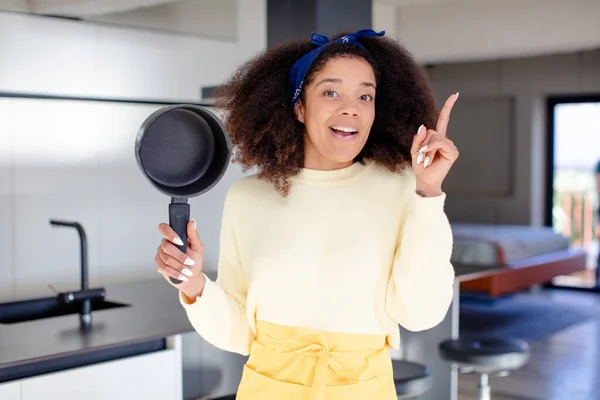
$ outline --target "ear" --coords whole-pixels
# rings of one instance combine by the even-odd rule
[[[304,107],[301,100],[298,100],[294,109],[297,119],[302,123],[304,123],[304,119],[305,113]]]

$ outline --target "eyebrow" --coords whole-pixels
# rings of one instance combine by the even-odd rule
[[[324,78],[317,83],[316,86],[318,86],[324,83],[341,83],[342,81],[341,79],[337,78]],[[375,89],[375,84],[369,81],[363,81],[362,83],[361,81],[361,86],[371,87]]]

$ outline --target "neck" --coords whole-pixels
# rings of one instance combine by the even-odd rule
[[[364,171],[374,164],[368,162],[362,163],[356,162],[351,164],[345,163],[346,167],[324,169],[323,167],[319,168],[309,167],[308,166],[302,169],[299,174],[295,175],[292,179],[295,181],[318,183],[324,183],[340,181],[349,179],[359,175],[363,171]],[[339,166],[343,164],[335,164]]]
[[[304,168],[306,169],[327,171],[330,170],[335,170],[342,169],[348,167],[353,164],[353,160],[341,162],[330,160],[324,157],[315,150],[313,146],[306,146],[304,161]]]

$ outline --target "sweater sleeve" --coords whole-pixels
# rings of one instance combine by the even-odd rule
[[[454,270],[450,262],[453,243],[453,238],[450,223],[444,211],[445,193],[435,197],[423,198],[410,189],[406,207],[401,223],[387,292],[386,307],[388,314],[404,328],[411,331],[420,331],[429,329],[440,323],[445,317],[453,298]]]
[[[246,316],[247,283],[242,270],[236,237],[234,210],[233,186],[227,194],[224,206],[220,238],[220,243],[217,280],[213,281],[205,275],[206,285],[201,295],[191,301],[181,292],[179,292],[179,299],[187,314],[189,320],[194,328],[206,341],[223,350],[248,355],[254,337]]]

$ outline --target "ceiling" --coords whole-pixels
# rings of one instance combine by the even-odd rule
[[[136,9],[174,3],[180,0],[2,0],[0,3],[0,9],[27,12],[38,14],[53,15],[77,18],[87,18],[124,12]],[[395,6],[402,6],[437,3],[452,1],[457,0],[372,0],[377,3]]]
[[[180,1],[181,0],[0,0],[0,10],[28,12],[38,14],[54,15],[77,18],[86,18],[125,12],[137,9],[163,5]],[[439,4],[452,2],[457,3],[467,3],[474,0],[371,0],[378,4],[400,7],[409,6]],[[578,0],[581,2],[594,2],[599,0]],[[557,0],[560,1],[570,1],[568,0]],[[212,0],[216,2],[221,0]]]
[[[386,4],[394,6],[407,6],[432,4],[437,3],[444,3],[453,1],[457,0],[373,0],[375,3]]]
[[[161,5],[177,2],[179,0],[10,0],[1,2],[0,8],[8,10],[28,12],[36,14],[55,15],[78,18],[85,18],[111,14],[129,11],[136,9]]]

